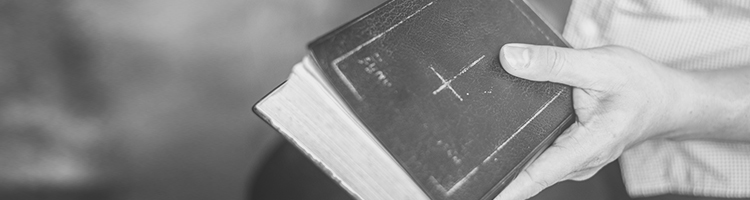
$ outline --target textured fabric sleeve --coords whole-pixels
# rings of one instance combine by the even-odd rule
[[[677,141],[657,140],[644,143],[625,152],[621,158],[621,168],[628,193],[632,196],[649,196],[672,193],[691,195],[709,196],[733,198],[750,196],[750,145],[739,143],[721,143],[706,141]]]

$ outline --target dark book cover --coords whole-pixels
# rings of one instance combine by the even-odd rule
[[[574,119],[570,87],[552,83],[527,81],[514,77],[503,70],[497,56],[502,45],[509,43],[525,43],[545,45],[566,46],[565,42],[556,34],[521,0],[396,0],[386,2],[377,8],[312,42],[309,46],[313,57],[332,85],[356,115],[391,155],[432,199],[493,199],[533,157],[547,147]]]

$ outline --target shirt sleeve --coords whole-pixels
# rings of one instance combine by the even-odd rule
[[[750,197],[750,145],[739,143],[726,143],[706,141],[680,141],[657,140],[646,142],[624,152],[620,160],[623,177],[628,193],[632,196],[637,197],[652,196],[670,193],[731,198]]]

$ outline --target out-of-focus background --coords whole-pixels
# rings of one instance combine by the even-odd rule
[[[0,199],[244,199],[252,185],[257,167],[272,147],[280,142],[280,136],[251,112],[251,106],[266,93],[285,79],[293,64],[299,61],[306,52],[305,43],[379,4],[382,0],[0,0]]]
[[[292,66],[304,56],[306,43],[385,1],[383,0],[0,0],[0,199],[197,199],[247,199],[261,183],[255,182],[259,170],[282,142],[281,137],[249,110],[255,102],[286,78]],[[554,3],[543,8],[564,16],[568,3]],[[564,22],[564,17],[552,17],[553,21]]]

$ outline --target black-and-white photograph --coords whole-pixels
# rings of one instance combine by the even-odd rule
[[[19,200],[526,200],[750,200],[750,1],[740,0],[237,0],[0,0],[0,199]]]

